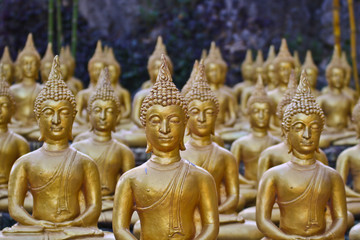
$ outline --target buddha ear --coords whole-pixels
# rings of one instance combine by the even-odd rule
[[[186,150],[186,148],[184,142],[184,135],[183,135],[181,140],[180,141],[180,150],[182,151]]]
[[[69,136],[68,134],[68,140],[71,141],[73,140],[73,136],[72,129],[73,125],[72,124],[69,130],[69,134],[68,132]]]
[[[146,153],[151,153],[152,151],[152,146],[150,142],[148,140],[147,142]]]

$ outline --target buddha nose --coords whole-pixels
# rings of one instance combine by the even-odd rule
[[[201,122],[205,122],[206,120],[206,118],[204,112],[200,112],[198,117],[198,121]]]
[[[105,120],[106,119],[106,115],[105,110],[102,110],[100,114],[100,116],[101,120]]]
[[[311,137],[311,131],[309,127],[306,127],[303,134],[303,138],[308,139]]]
[[[58,113],[56,112],[55,111],[53,118],[52,119],[52,123],[56,125],[60,123],[60,117]]]
[[[265,111],[261,110],[259,112],[259,118],[262,119],[264,118],[264,112]]]
[[[170,132],[168,120],[167,119],[163,119],[165,120],[162,120],[160,127],[160,130],[159,131],[164,134],[166,134]]]

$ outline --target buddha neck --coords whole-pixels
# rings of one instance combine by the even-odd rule
[[[316,161],[315,156],[315,152],[314,152],[307,154],[302,154],[298,152],[294,149],[292,149],[292,157],[291,161],[299,165],[303,165],[303,166],[307,165],[311,165],[315,163]]]
[[[8,124],[0,124],[0,134],[5,133],[9,132],[8,131]]]
[[[330,87],[330,89],[333,94],[340,95],[342,92],[342,88],[338,88]]]
[[[151,157],[151,161],[156,162],[156,163],[166,165],[174,163],[180,161],[181,157],[180,156],[179,148],[177,148],[168,152],[166,152],[153,148],[152,152],[153,152],[152,156]]]
[[[288,90],[287,89],[287,84],[283,83],[284,82],[279,82],[278,86],[279,90],[284,91]]]
[[[111,131],[101,131],[94,129],[92,133],[92,138],[94,141],[101,142],[107,142],[111,140],[112,138]]]
[[[212,91],[220,89],[222,85],[221,83],[210,83],[209,81],[209,83],[211,90],[214,90]]]
[[[36,84],[36,80],[35,78],[23,77],[22,82],[23,85],[30,86]]]
[[[252,127],[252,135],[256,137],[260,137],[259,138],[267,136],[267,129],[265,128]]]
[[[210,145],[212,142],[211,135],[205,136],[199,136],[195,134],[191,133],[191,137],[189,141],[189,143],[196,147],[198,146],[200,147]]]
[[[42,147],[46,150],[49,151],[61,151],[67,149],[69,147],[68,140],[66,139],[64,140],[55,141],[49,140],[45,140],[45,141]]]

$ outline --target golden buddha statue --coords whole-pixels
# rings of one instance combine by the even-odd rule
[[[270,146],[277,144],[280,140],[269,134],[268,133],[270,117],[274,113],[272,100],[268,97],[263,84],[261,75],[258,75],[258,80],[253,91],[253,93],[249,99],[247,105],[247,114],[249,118],[251,129],[251,133],[234,141],[231,146],[231,151],[235,157],[237,162],[238,170],[242,161],[244,165],[244,176],[239,174],[240,185],[245,189],[241,189],[242,195],[247,203],[254,202],[256,195],[258,160],[262,151]]]
[[[76,97],[78,115],[76,119],[77,123],[81,125],[88,125],[88,120],[87,107],[88,101],[92,93],[95,91],[99,76],[101,71],[106,65],[106,61],[102,48],[101,41],[99,40],[96,47],[95,52],[91,59],[89,60],[88,65],[88,70],[90,78],[90,82],[89,87],[80,91],[79,91]]]
[[[36,97],[42,88],[41,85],[36,82],[38,76],[40,65],[40,56],[35,47],[33,40],[31,32],[28,36],[26,44],[24,48],[20,53],[18,57],[19,62],[18,64],[22,71],[22,82],[12,85],[10,88],[14,95],[16,106],[13,118],[13,122],[9,126],[13,131],[27,138],[32,139],[37,139],[39,135],[31,136],[32,132],[37,132],[39,128],[38,128],[33,109],[33,105]]]
[[[50,41],[47,46],[46,52],[41,60],[40,69],[41,76],[41,80],[43,84],[47,81],[51,70],[52,64],[52,62],[54,58],[54,54],[52,48],[52,44]]]
[[[81,80],[75,77],[74,76],[74,75],[76,64],[75,60],[70,50],[70,46],[68,44],[65,48],[65,56],[67,60],[68,66],[68,75],[69,75],[67,83],[68,86],[71,86],[71,88],[76,89],[76,93],[82,90],[83,88],[83,84]]]
[[[100,174],[102,202],[102,213],[100,216],[99,222],[111,223],[112,219],[113,200],[117,181],[122,174],[135,166],[134,156],[130,149],[125,145],[115,140],[112,136],[112,131],[114,131],[120,114],[120,102],[114,90],[111,85],[108,68],[107,67],[102,70],[104,72],[100,76],[96,91],[92,95],[89,100],[88,109],[90,121],[93,129],[89,138],[72,144],[72,147],[85,154],[91,157],[97,164]]]
[[[141,87],[143,89],[151,88],[152,86],[155,82],[156,81],[158,72],[161,65],[161,55],[165,53],[169,66],[170,73],[173,74],[173,65],[167,53],[166,47],[163,41],[161,36],[158,36],[156,45],[154,51],[149,58],[148,61],[147,69],[150,77],[150,79],[143,83]]]
[[[63,80],[67,85],[70,90],[74,95],[74,97],[77,93],[77,88],[73,85],[68,83],[69,79],[69,62],[67,57],[65,53],[65,48],[61,46],[59,58],[60,65],[60,69],[62,74]]]
[[[297,50],[294,50],[293,56],[295,68],[294,68],[296,79],[299,80],[302,68],[302,65],[300,59],[299,54]]]
[[[212,42],[208,55],[204,61],[206,67],[205,69],[208,81],[210,86],[212,90],[216,96],[219,102],[219,110],[216,127],[219,129],[226,127],[230,127],[230,128],[234,125],[237,118],[237,103],[234,95],[229,89],[224,87],[225,80],[227,71],[227,64],[222,58],[219,50],[216,49],[215,42]]]
[[[282,39],[280,49],[278,54],[274,60],[274,63],[278,73],[279,80],[278,87],[268,92],[269,97],[273,100],[274,108],[275,110],[278,104],[281,100],[286,91],[290,76],[291,70],[295,68],[294,60],[289,51],[287,44],[286,39]],[[275,132],[280,132],[276,129],[280,129],[280,121],[275,114],[271,121],[271,128],[275,130]]]
[[[242,94],[244,89],[249,86],[253,86],[255,84],[254,73],[254,69],[253,62],[252,53],[251,49],[248,49],[244,60],[241,65],[241,72],[243,80],[242,82],[238,83],[234,86],[234,90],[236,97],[237,100],[240,101],[242,97]]]
[[[346,52],[342,50],[341,59],[345,68],[345,78],[344,91],[350,96],[354,99],[354,102],[357,102],[359,96],[357,92],[353,89],[350,87],[350,83],[352,74],[352,68],[347,59]]]
[[[181,157],[207,170],[214,178],[216,185],[219,205],[220,221],[220,229],[218,239],[259,239],[263,236],[258,230],[254,222],[246,222],[241,218],[239,218],[236,212],[239,202],[239,190],[238,169],[235,158],[229,151],[212,141],[212,134],[214,134],[215,128],[216,116],[219,109],[219,104],[217,99],[207,82],[204,64],[201,62],[199,66],[197,75],[186,97],[189,109],[189,119],[187,124],[189,131],[190,139],[185,145],[186,150],[181,153]],[[225,191],[221,190],[225,187]]]
[[[263,82],[266,82],[267,77],[266,74],[263,57],[263,54],[261,50],[258,50],[257,53],[256,59],[253,65],[254,71],[254,76],[251,78],[256,79],[257,79],[258,75],[260,75],[262,79]],[[243,91],[242,89],[241,104],[241,108],[242,112],[246,114],[248,109],[247,108],[247,103],[250,97],[254,91],[255,87],[255,85],[249,85],[251,86],[244,87]]]
[[[41,148],[19,158],[13,166],[10,176],[8,189],[9,193],[9,211],[12,218],[19,223],[10,228],[5,228],[0,235],[0,239],[24,239],[24,237],[34,239],[114,239],[111,233],[104,237],[104,233],[97,228],[97,221],[101,211],[101,196],[99,172],[95,162],[87,156],[68,146],[68,141],[72,139],[71,129],[76,113],[76,105],[75,98],[62,79],[58,57],[55,56],[52,68],[48,80],[36,99],[34,109],[41,133],[40,141],[45,141]],[[32,216],[23,207],[23,202],[28,189],[34,198]],[[81,193],[84,198],[84,208],[81,212],[79,198]]]
[[[162,62],[157,79],[150,93],[143,102],[141,109],[141,122],[145,128],[146,136],[148,141],[147,152],[152,152],[150,159],[145,163],[124,173],[120,178],[117,185],[114,203],[113,226],[114,233],[117,239],[135,239],[129,230],[130,220],[134,210],[139,214],[141,226],[141,239],[147,240],[154,239],[160,240],[164,239],[194,239],[195,233],[194,213],[198,208],[202,222],[201,232],[197,239],[216,239],[219,231],[219,220],[215,182],[209,173],[185,160],[180,157],[180,150],[185,150],[183,139],[188,115],[187,103],[173,83],[167,64],[165,55],[162,55]]]
[[[269,47],[269,50],[267,58],[264,64],[264,66],[268,81],[266,87],[267,91],[270,91],[274,89],[278,86],[278,75],[275,67],[274,62],[276,56],[274,44]]]
[[[310,87],[306,77],[306,73],[303,73],[296,93],[290,104],[285,110],[282,125],[291,156],[291,160],[284,164],[269,169],[262,177],[259,184],[256,208],[256,219],[258,228],[263,232],[267,239],[344,239],[347,223],[347,217],[344,184],[340,176],[336,171],[317,160],[315,154],[319,147],[320,135],[325,123],[325,116],[322,110],[311,93]],[[271,214],[275,201],[280,207],[280,226],[276,226],[271,220]],[[324,210],[328,207],[332,217],[332,223],[328,228]]]
[[[8,46],[5,46],[2,57],[1,56],[0,62],[2,65],[2,71],[4,76],[6,80],[10,85],[13,83],[14,69],[14,64],[11,58]]]
[[[356,135],[354,130],[350,130],[351,117],[352,113],[352,109],[355,103],[353,98],[343,91],[344,87],[345,80],[345,69],[340,57],[337,53],[336,46],[331,60],[326,69],[326,78],[329,85],[328,92],[324,93],[320,96],[317,99],[321,108],[322,108],[326,117],[326,125],[320,141],[320,147],[325,147],[331,144],[333,141],[350,137]]]
[[[197,74],[199,62],[198,60],[195,60],[191,73],[189,78],[181,90],[181,94],[185,97],[186,95],[191,89],[195,80]]]
[[[111,48],[110,47],[106,53],[106,59],[109,72],[110,80],[111,83],[116,95],[119,97],[119,100],[121,108],[121,118],[123,119],[127,119],[130,117],[131,109],[131,96],[128,90],[124,88],[120,85],[119,80],[121,73],[121,66],[114,56],[113,49]]]
[[[307,50],[305,60],[302,66],[302,70],[306,70],[305,71],[307,75],[308,79],[311,89],[312,94],[316,97],[320,96],[320,91],[316,89],[317,80],[318,74],[318,69],[313,60],[311,51],[309,50]]]
[[[5,74],[3,70],[4,66],[3,63],[0,63],[0,212],[8,212],[8,184],[10,172],[12,166],[16,160],[21,156],[29,152],[29,145],[25,139],[21,136],[13,132],[8,129],[8,125],[11,120],[12,113],[15,107],[15,101],[12,93],[9,88],[8,81]]]

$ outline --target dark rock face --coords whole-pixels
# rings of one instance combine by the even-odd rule
[[[134,0],[130,1],[120,0],[80,0],[79,7],[77,63],[76,75],[88,83],[87,62],[92,55],[97,40],[101,39],[105,44],[114,47],[115,53],[123,68],[122,84],[133,92],[140,87],[141,83],[148,79],[146,67],[148,57],[153,50],[157,36],[162,35],[167,46],[168,52],[175,65],[174,81],[180,88],[188,78],[194,59],[200,57],[202,48],[208,48],[212,40],[216,41],[229,65],[227,83],[232,86],[241,80],[240,67],[246,48],[263,49],[265,57],[270,44],[274,44],[278,49],[282,37],[286,37],[291,51],[297,49],[300,53],[300,58],[304,61],[305,51],[310,48],[313,52],[314,60],[320,66],[319,87],[327,84],[323,76],[325,67],[331,55],[333,45],[332,0],[317,1],[309,0],[288,1],[284,0],[269,1],[263,0],[175,0],[171,1],[153,0]],[[16,55],[18,49],[23,46],[28,32],[34,32],[35,42],[41,54],[45,53],[47,38],[47,1],[37,0],[32,1],[18,0],[0,1],[0,50],[5,44],[10,45],[12,56]],[[341,0],[341,33],[343,48],[349,52],[350,38],[350,33],[347,1]],[[70,44],[72,4],[72,0],[62,0],[62,18],[64,42]],[[360,16],[360,1],[354,1],[355,16]],[[358,44],[360,38],[358,33]]]

